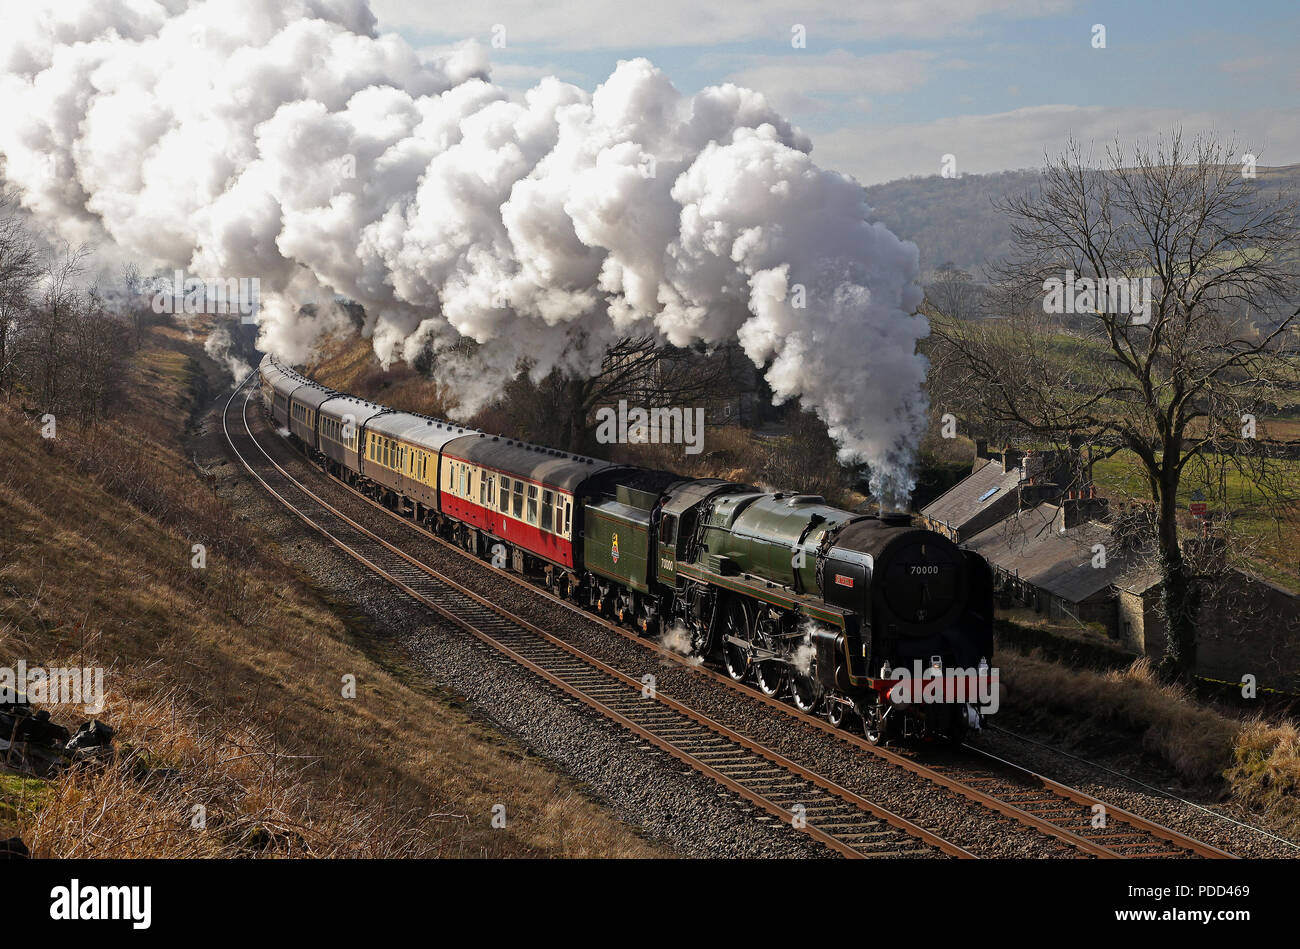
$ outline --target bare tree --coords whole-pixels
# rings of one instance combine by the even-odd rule
[[[97,289],[92,288],[81,296],[72,310],[67,347],[67,363],[73,374],[70,388],[78,413],[84,421],[93,422],[105,416],[109,408],[120,394],[122,381],[131,344],[129,326],[120,316],[110,311]]]
[[[65,364],[70,322],[79,303],[79,292],[73,282],[84,273],[84,262],[91,252],[85,244],[74,248],[65,242],[60,249],[50,253],[44,268],[41,297],[33,312],[32,345],[28,357],[29,386],[42,408],[52,411],[62,406],[64,369],[76,369]]]
[[[702,405],[716,398],[730,377],[729,362],[712,354],[661,346],[652,336],[623,338],[606,352],[599,372],[589,377],[555,370],[537,384],[524,371],[507,389],[506,400],[510,414],[529,437],[548,444],[563,445],[574,453],[595,451],[594,430],[588,422],[597,407],[624,399],[643,406]]]
[[[0,392],[8,393],[12,384],[20,349],[19,338],[31,305],[36,285],[41,273],[41,265],[36,242],[22,220],[13,211],[13,196],[0,191]]]
[[[120,280],[125,300],[124,304],[125,314],[130,320],[133,327],[134,347],[137,351],[142,347],[144,330],[146,326],[149,311],[145,301],[146,287],[137,265],[131,261],[122,266],[120,273]]]
[[[983,315],[983,288],[964,270],[945,265],[925,288],[925,299],[921,310],[928,315],[937,315],[953,320],[965,320],[976,319]]]
[[[965,398],[968,412],[1015,426],[1025,436],[1060,441],[1070,434],[1083,435],[1088,445],[1131,453],[1153,507],[1155,542],[1161,576],[1161,609],[1167,632],[1163,667],[1168,674],[1188,677],[1194,666],[1196,618],[1204,590],[1179,541],[1178,492],[1188,466],[1216,455],[1245,460],[1242,445],[1251,416],[1258,416],[1275,386],[1295,375],[1279,345],[1294,322],[1296,205],[1288,196],[1263,201],[1235,161],[1238,151],[1206,137],[1187,144],[1177,132],[1170,139],[1126,153],[1117,143],[1094,168],[1076,143],[1046,165],[1040,194],[1001,202],[1012,223],[1018,251],[997,273],[1003,319],[975,324],[936,320],[935,333],[951,399]],[[1085,278],[1116,288],[1106,298],[1078,296],[1073,320],[1048,319],[1044,293],[1071,279]],[[1149,308],[1117,306],[1121,285],[1139,292],[1149,279]]]

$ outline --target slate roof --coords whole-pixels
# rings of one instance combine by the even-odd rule
[[[1018,466],[1004,472],[1000,461],[989,460],[983,466],[941,495],[920,511],[922,516],[943,524],[954,530],[959,530],[978,515],[1004,497],[1020,483],[1022,471]]]
[[[976,535],[963,545],[977,552],[992,564],[1030,584],[1073,603],[1083,602],[1114,585],[1140,592],[1150,588],[1148,576],[1152,569],[1145,557],[1139,562],[1114,548],[1110,526],[1094,521],[1082,522],[1061,533],[1058,525],[1059,505],[1044,502],[1010,517]],[[1093,567],[1094,544],[1107,545],[1106,567]]]

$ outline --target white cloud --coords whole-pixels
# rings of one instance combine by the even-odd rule
[[[1042,105],[993,114],[960,116],[922,123],[879,128],[851,127],[813,135],[814,153],[821,165],[851,174],[867,185],[903,177],[939,174],[942,155],[954,154],[958,174],[1041,166],[1044,153],[1057,154],[1071,136],[1101,151],[1117,137],[1124,143],[1153,139],[1178,126],[1187,134],[1208,131],[1254,150],[1266,164],[1283,164],[1300,158],[1300,109],[1287,112],[1262,111],[1229,115],[1207,111],[1190,112],[1169,108]]]
[[[727,76],[728,80],[764,93],[783,111],[800,114],[815,106],[809,97],[826,96],[852,96],[859,105],[866,105],[866,96],[874,94],[897,94],[924,84],[929,78],[929,67],[936,54],[917,50],[900,50],[886,53],[858,55],[838,48],[822,55],[794,49],[788,54],[750,58],[749,65]]]
[[[589,49],[623,47],[649,49],[673,46],[710,45],[761,39],[788,42],[794,23],[807,27],[809,49],[852,41],[907,36],[932,37],[961,30],[984,17],[1032,17],[1059,14],[1075,5],[1070,0],[864,0],[848,5],[839,0],[754,0],[743,4],[702,4],[695,0],[660,0],[654,3],[626,3],[619,0],[571,0],[562,9],[530,0],[484,0],[471,4],[431,4],[424,0],[373,0],[371,5],[383,29],[410,29],[431,35],[488,38],[494,25],[504,25],[506,46],[540,44],[562,49]]]

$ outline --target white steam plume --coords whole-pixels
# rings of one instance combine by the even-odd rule
[[[210,333],[204,344],[205,351],[210,358],[225,367],[235,381],[241,381],[252,371],[252,367],[235,353],[235,342],[226,325],[217,324]]]
[[[483,49],[471,42],[434,60],[423,59],[397,35],[380,35],[365,0],[38,0],[11,5],[0,41],[0,155],[27,208],[68,238],[111,242],[126,254],[204,277],[257,277],[262,281],[261,346],[291,360],[302,360],[322,333],[348,324],[327,305],[303,320],[297,304],[342,296],[363,304],[374,349],[384,364],[436,349],[435,372],[454,386],[467,413],[495,396],[521,356],[533,360],[539,376],[555,366],[590,373],[608,345],[624,334],[650,332],[676,345],[738,340],[781,399],[798,396],[827,422],[845,458],[868,461],[877,493],[896,503],[910,489],[912,450],[924,425],[924,360],[914,349],[929,327],[914,311],[921,301],[916,249],[870,219],[862,190],[853,180],[813,164],[810,143],[755,92],[726,84],[685,97],[647,60],[625,61],[592,93],[548,77],[517,101],[489,82]],[[452,345],[463,336],[479,343],[471,360]]]

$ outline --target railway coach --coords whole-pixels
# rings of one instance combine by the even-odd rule
[[[581,511],[584,502],[593,495],[602,476],[623,467],[600,460],[478,432],[447,442],[442,448],[440,497],[443,515],[455,522],[458,539],[467,548],[487,557],[498,543],[516,571],[543,574],[551,586],[568,593],[579,580],[582,546]]]
[[[268,413],[276,425],[285,430],[289,427],[290,402],[293,391],[301,386],[306,380],[286,370],[277,362],[267,359],[261,363],[258,370],[264,404]]]
[[[354,486],[361,469],[360,447],[362,430],[371,420],[389,410],[382,406],[336,392],[332,398],[323,401],[319,404],[317,427],[317,449],[324,459],[327,470]]]
[[[439,460],[443,447],[449,442],[474,431],[445,421],[417,414],[385,410],[369,417],[360,427],[360,443],[363,449],[357,464],[358,487],[395,510],[444,533],[451,527],[441,515],[439,472]]]

